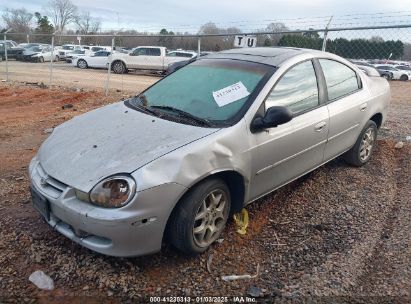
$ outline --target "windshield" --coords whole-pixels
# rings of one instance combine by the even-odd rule
[[[143,104],[147,109],[152,107],[156,110],[168,108],[173,108],[181,110],[201,119],[205,119],[213,122],[232,123],[236,115],[240,113],[242,109],[247,110],[252,101],[252,95],[257,89],[260,82],[264,83],[266,80],[264,76],[270,75],[274,72],[275,68],[271,66],[245,61],[225,59],[201,59],[171,74],[148,89],[130,103]]]
[[[74,50],[74,46],[62,46],[62,49],[67,50]]]
[[[37,46],[33,46],[35,47],[31,47],[27,49],[25,49],[29,52],[41,52],[42,49]]]

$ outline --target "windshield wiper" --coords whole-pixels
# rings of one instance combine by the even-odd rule
[[[190,119],[196,121],[196,122],[206,126],[211,126],[211,122],[209,120],[195,116],[190,113],[185,111],[171,106],[153,105],[154,106],[150,106],[150,108],[165,110],[179,114],[178,115],[178,116]]]
[[[148,107],[146,105],[146,100],[144,95],[139,95],[141,96],[136,96],[131,99],[138,100],[139,102],[134,103],[134,107],[135,106],[140,110],[144,112],[158,117],[162,115],[161,114],[157,112],[152,110]]]

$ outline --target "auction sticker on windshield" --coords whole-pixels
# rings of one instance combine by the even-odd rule
[[[214,100],[215,100],[219,107],[222,107],[236,101],[248,96],[250,94],[247,89],[243,84],[241,81],[234,84],[214,92],[213,93]]]

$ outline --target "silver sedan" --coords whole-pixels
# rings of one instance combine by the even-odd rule
[[[113,256],[135,256],[158,252],[165,240],[183,252],[191,255],[203,252],[220,236],[230,215],[240,210],[246,205],[333,159],[342,155],[350,165],[361,166],[369,160],[375,147],[378,128],[385,122],[390,96],[389,84],[382,77],[369,77],[349,62],[335,55],[318,51],[290,48],[253,48],[230,50],[203,57],[164,78],[137,96],[78,116],[56,128],[30,163],[31,190],[34,206],[52,227],[70,239],[94,251]]]

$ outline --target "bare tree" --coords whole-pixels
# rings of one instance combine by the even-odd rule
[[[20,8],[22,9],[6,9],[2,16],[7,28],[12,28],[13,32],[26,33],[30,32],[32,28],[33,24],[32,20],[33,18],[33,14],[29,13],[25,8]]]
[[[231,48],[233,45],[234,38],[231,36],[214,36],[216,37],[210,36],[212,37],[206,37],[202,38],[201,44],[203,49],[208,50],[219,51],[224,49]],[[200,27],[199,34],[230,34],[239,33],[242,31],[235,27],[223,28],[217,27],[215,23],[209,22]]]
[[[264,43],[265,46],[277,45],[283,35],[281,32],[289,30],[288,29],[284,23],[278,22],[274,22],[267,25],[267,26],[263,31],[276,33],[274,32],[279,32],[279,34],[271,34],[266,36]]]
[[[82,13],[75,16],[75,22],[77,26],[78,32],[81,34],[88,34],[95,33],[99,31],[101,25],[101,21],[97,18],[91,16],[90,12],[87,11]]]
[[[48,16],[50,17],[55,29],[60,31],[62,33],[67,25],[74,21],[76,16],[77,11],[77,7],[69,0],[50,0],[47,5],[45,10]]]

